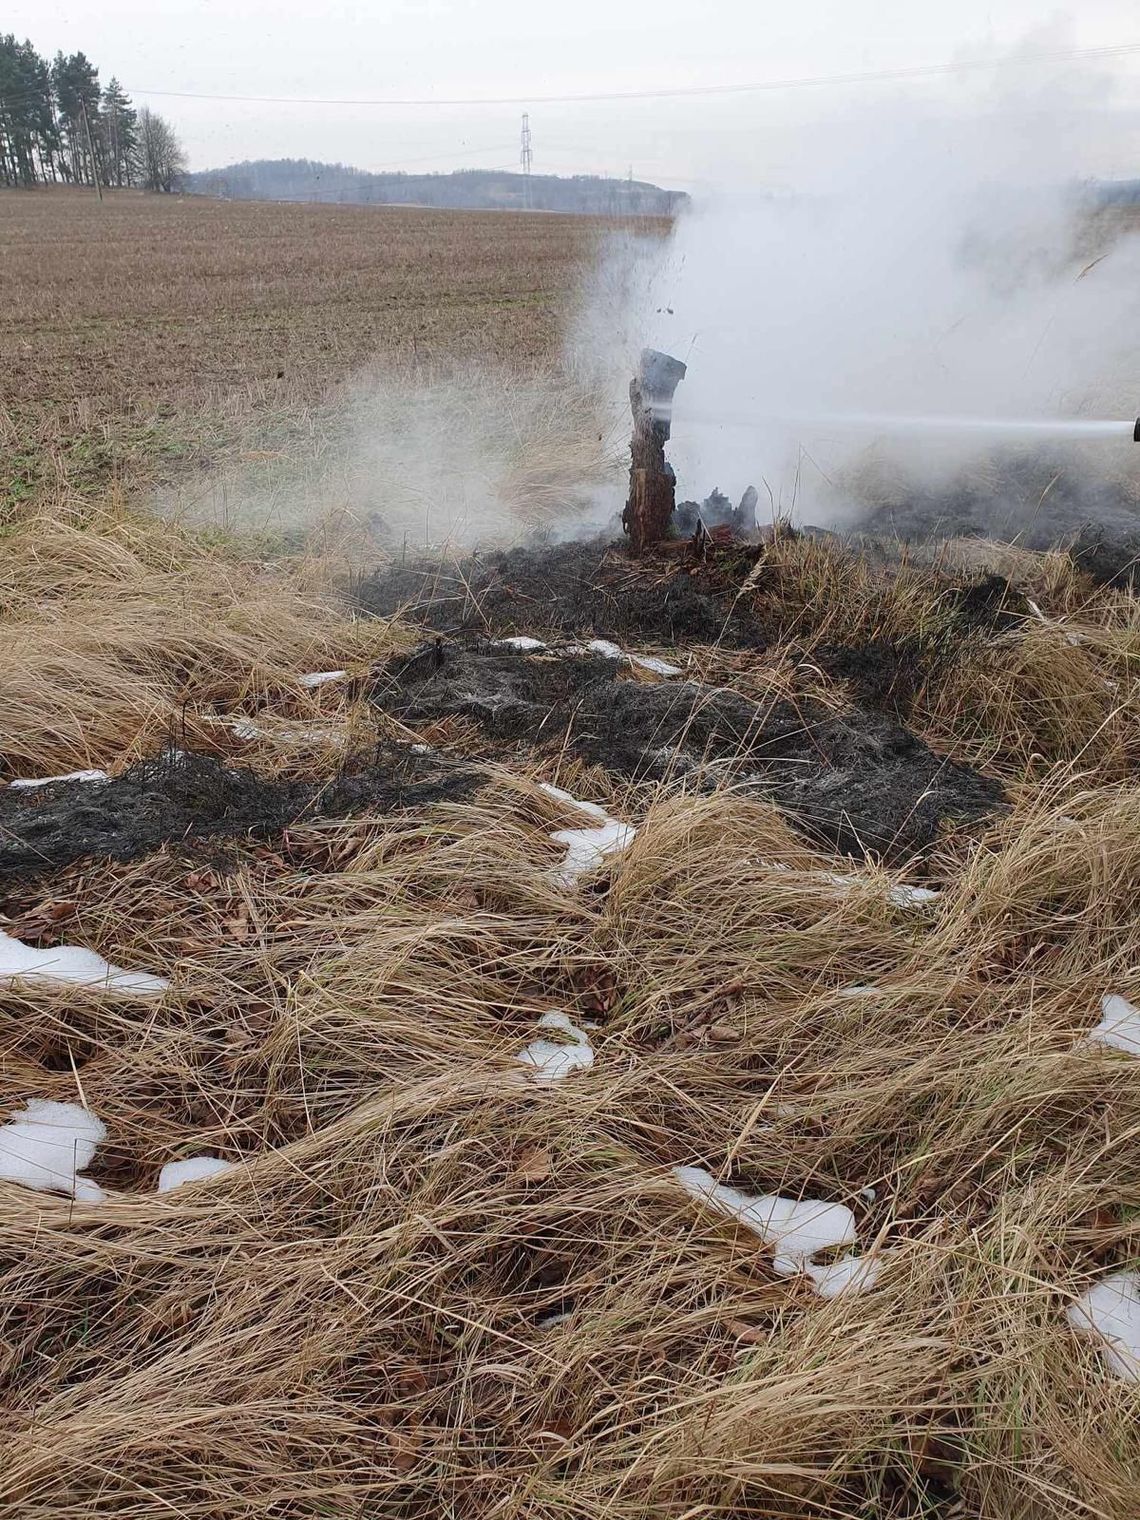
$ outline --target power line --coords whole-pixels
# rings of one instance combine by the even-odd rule
[[[547,95],[530,93],[516,96],[423,98],[401,97],[370,98],[287,97],[126,88],[134,96],[282,105],[406,108],[507,106],[631,101],[742,94],[951,76],[959,74],[1065,62],[1106,60],[1140,54],[1140,41],[1095,47],[1036,52],[1004,57],[825,75],[800,76],[738,84],[709,85],[630,91],[590,92]]]
[[[526,209],[530,210],[531,204],[530,178],[533,158],[531,132],[529,121],[529,113],[524,111],[522,115],[521,132],[520,164],[524,183],[524,202]]]
[[[589,92],[548,95],[534,94],[499,97],[387,97],[381,98],[269,96],[151,89],[123,86],[131,96],[282,105],[373,107],[451,107],[514,106],[530,103],[555,104],[629,101],[729,95],[928,78],[1054,63],[1103,60],[1140,55],[1140,41],[1101,46],[1036,52],[1003,57],[825,75],[800,76],[746,83],[692,86],[634,91]],[[0,95],[0,106],[45,93],[37,88]]]

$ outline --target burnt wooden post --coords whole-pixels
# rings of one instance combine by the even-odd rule
[[[665,459],[664,447],[670,436],[673,394],[686,373],[686,364],[657,350],[646,349],[642,353],[638,373],[629,386],[633,424],[629,497],[622,518],[623,528],[629,536],[634,553],[638,554],[669,536],[675,501],[675,474]]]

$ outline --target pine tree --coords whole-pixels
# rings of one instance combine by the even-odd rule
[[[112,77],[102,94],[100,121],[100,135],[106,172],[106,183],[121,188],[134,182],[138,143],[137,113],[116,78]]]
[[[100,102],[98,71],[81,51],[67,57],[58,52],[51,68],[59,122],[63,138],[66,177],[77,183],[95,185],[97,175],[106,183],[105,169],[99,159],[98,139],[96,133]],[[93,162],[88,140],[88,128],[96,156]]]
[[[58,145],[54,131],[50,76],[47,66],[29,42],[18,43],[13,34],[0,37],[0,183],[11,185],[32,185],[49,170]]]

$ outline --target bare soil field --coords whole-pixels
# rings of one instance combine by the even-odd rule
[[[383,557],[352,565],[320,533],[274,554],[147,513],[152,438],[105,473],[75,478],[75,439],[123,441],[134,387],[190,437],[212,387],[248,387],[226,435],[239,450],[263,405],[301,425],[327,370],[357,363],[355,303],[396,348],[435,322],[441,366],[489,344],[512,363],[512,291],[528,288],[540,318],[517,329],[523,367],[548,356],[594,228],[477,217],[463,236],[486,247],[436,302],[408,214],[139,202],[107,213],[150,231],[131,283],[115,277],[104,309],[78,248],[69,257],[86,323],[70,324],[66,281],[22,261],[25,317],[4,330],[26,365],[8,407],[36,481],[8,507],[0,588],[0,1500],[29,1520],[372,1520],[1124,1520],[1140,1511],[1140,612],[1129,561],[970,537],[925,545],[777,529],[750,543],[631,559],[621,541]],[[404,310],[386,315],[365,229],[403,228]],[[160,335],[177,311],[165,225],[187,228],[186,322],[166,390]],[[273,334],[297,333],[298,394],[272,401]],[[516,238],[549,256],[532,285],[496,266],[495,240]],[[137,375],[114,388],[77,358],[92,332]],[[272,227],[299,272],[320,232],[321,268],[279,276],[261,234]],[[26,197],[21,225],[58,226],[63,211]],[[90,431],[54,389],[90,397]]]
[[[260,420],[293,416],[318,403],[330,385],[377,359],[397,370],[442,368],[473,361],[498,370],[545,364],[556,355],[570,301],[608,223],[573,217],[383,208],[277,205],[110,193],[101,205],[86,191],[7,192],[0,203],[0,261],[6,296],[0,326],[0,436],[7,457],[3,486],[10,500],[25,499],[50,464],[52,477],[88,489],[125,472],[134,477],[210,454]]]

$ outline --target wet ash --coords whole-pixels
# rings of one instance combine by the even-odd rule
[[[0,790],[0,879],[33,876],[87,857],[126,861],[141,857],[162,845],[240,836],[267,837],[303,819],[344,817],[360,811],[384,812],[469,796],[484,780],[479,768],[393,747],[378,752],[369,766],[326,783],[267,780],[204,755],[170,754],[140,763],[115,780],[105,783],[62,782],[32,790]]]
[[[904,860],[929,847],[949,829],[983,818],[1002,803],[1001,787],[967,767],[938,756],[918,738],[884,716],[856,708],[839,715],[814,700],[757,703],[736,692],[687,682],[647,683],[623,677],[616,661],[587,656],[527,654],[487,646],[435,643],[390,663],[377,679],[374,699],[410,725],[459,716],[476,723],[497,754],[506,746],[529,751],[567,752],[628,778],[666,780],[683,777],[705,787],[727,780],[758,790],[776,802],[815,843],[860,857],[869,852],[889,862]]]

